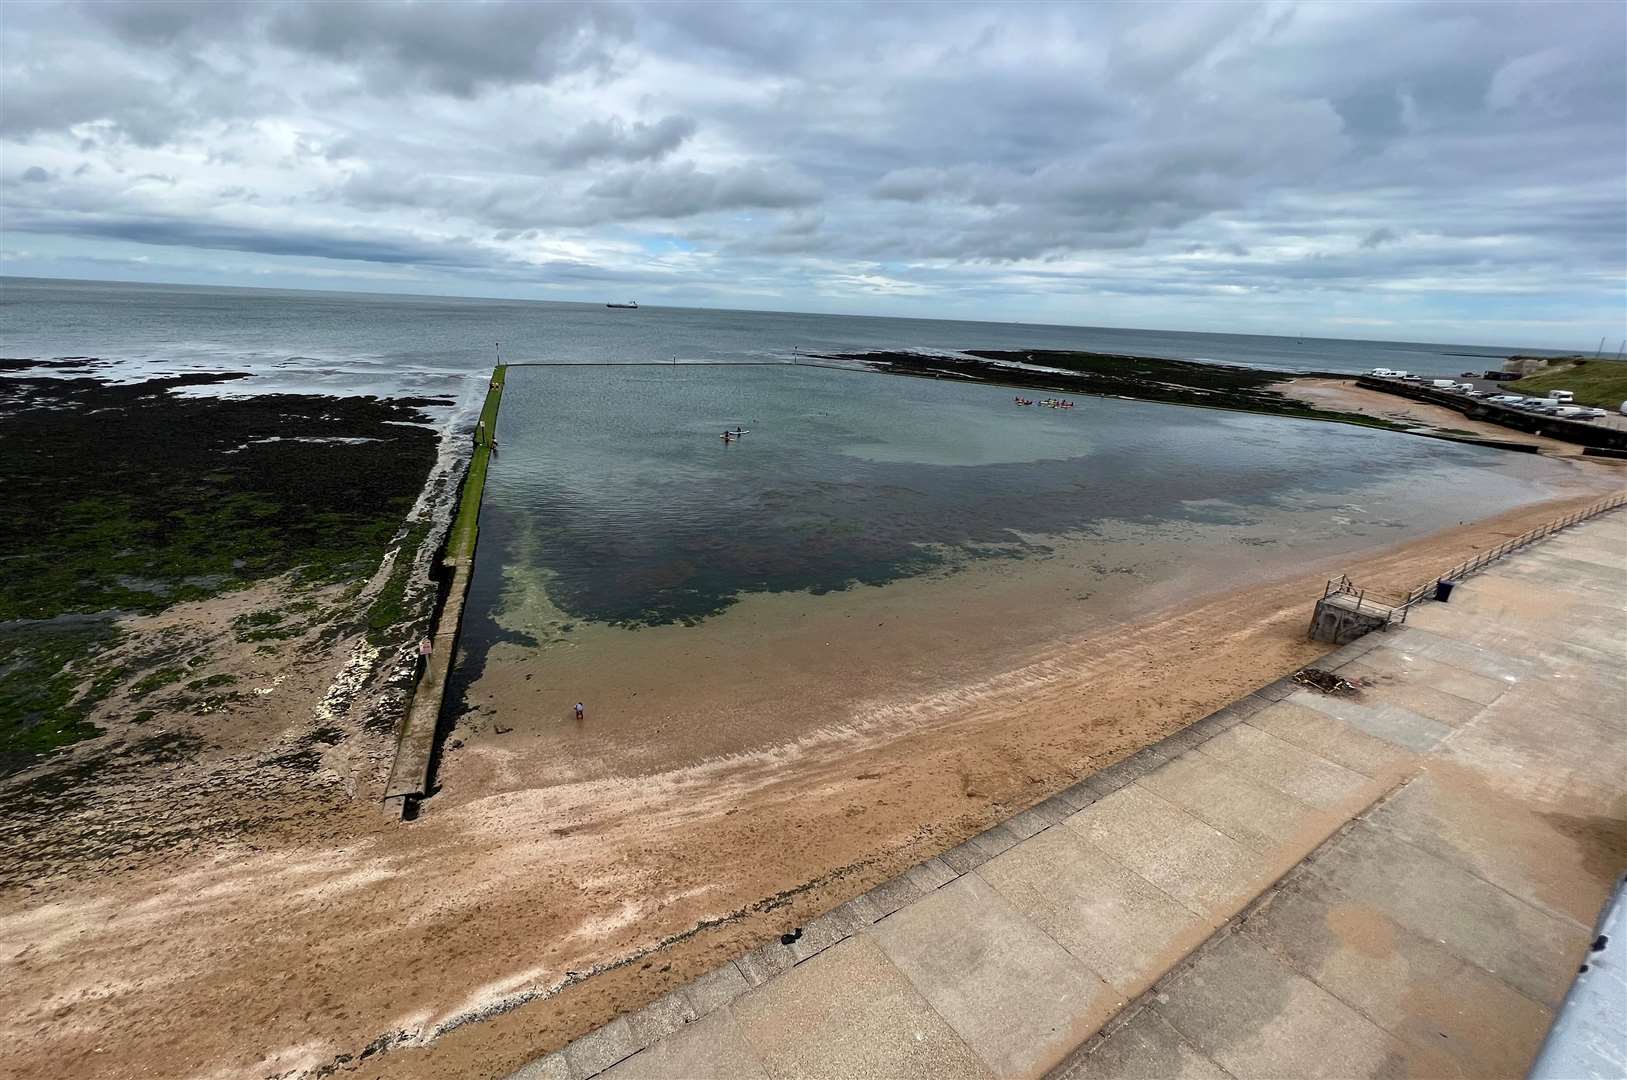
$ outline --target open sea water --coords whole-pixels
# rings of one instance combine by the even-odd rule
[[[1434,376],[1498,366],[1503,356],[1536,351],[1457,345],[1194,333],[1025,324],[652,307],[621,311],[594,304],[72,281],[0,277],[0,357],[92,356],[115,362],[112,374],[133,377],[161,371],[250,371],[256,378],[212,392],[455,393],[467,408],[471,374],[488,372],[500,352],[504,360],[582,363],[790,361],[810,353],[846,353],[870,350],[1073,349],[1241,364],[1273,369],[1355,372],[1382,365]]]

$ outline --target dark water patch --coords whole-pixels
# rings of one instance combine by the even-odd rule
[[[752,592],[822,593],[954,570],[987,559],[1033,559],[1054,555],[1052,536],[1106,542],[1130,528],[1151,526],[1169,540],[1209,527],[1247,528],[1263,544],[1282,538],[1257,534],[1290,516],[1324,542],[1355,530],[1369,536],[1370,510],[1349,506],[1359,498],[1389,509],[1404,503],[1414,526],[1522,488],[1487,466],[1496,454],[1346,426],[1087,397],[1067,411],[1015,407],[1008,390],[792,368],[599,369],[513,369],[500,422],[504,450],[487,481],[479,555],[465,625],[465,647],[476,656],[499,635],[509,571],[540,574],[551,603],[569,620],[636,627],[703,622]],[[751,432],[731,445],[717,433],[738,426]],[[1260,383],[1259,373],[1241,372],[1238,381]]]
[[[483,506],[481,513],[478,556],[464,604],[458,647],[458,659],[450,669],[440,723],[446,729],[471,710],[466,692],[485,673],[491,649],[499,644],[510,644],[532,649],[539,647],[540,641],[532,635],[507,629],[498,622],[505,585],[501,571],[516,555],[516,527],[520,522],[516,515]]]

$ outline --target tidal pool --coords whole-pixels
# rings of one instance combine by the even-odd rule
[[[589,743],[622,724],[627,743],[653,741],[649,717],[679,717],[687,709],[751,711],[765,738],[801,728],[787,713],[806,707],[809,723],[839,722],[845,701],[837,684],[893,669],[917,685],[933,685],[933,673],[1001,662],[1057,633],[1182,595],[1298,573],[1320,558],[1383,546],[1563,493],[1575,470],[1548,460],[1356,426],[1084,397],[1070,411],[1017,406],[1006,388],[809,367],[512,367],[499,421],[500,450],[486,483],[479,548],[454,683],[455,706],[508,723],[536,724],[546,738]],[[554,725],[571,702],[614,700],[617,717],[588,733]],[[863,651],[832,667],[814,654],[863,640]],[[750,433],[727,445],[719,433],[739,426]],[[700,715],[676,726],[691,730],[711,722]]]

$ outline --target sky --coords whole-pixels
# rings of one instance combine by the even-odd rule
[[[401,3],[7,3],[0,17],[0,274],[743,308],[1591,348],[1627,335],[1627,4],[836,4]]]

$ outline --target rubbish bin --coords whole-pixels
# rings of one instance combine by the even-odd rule
[[[1457,582],[1453,580],[1443,579],[1437,581],[1435,593],[1435,599],[1440,602],[1449,602],[1451,594]]]

